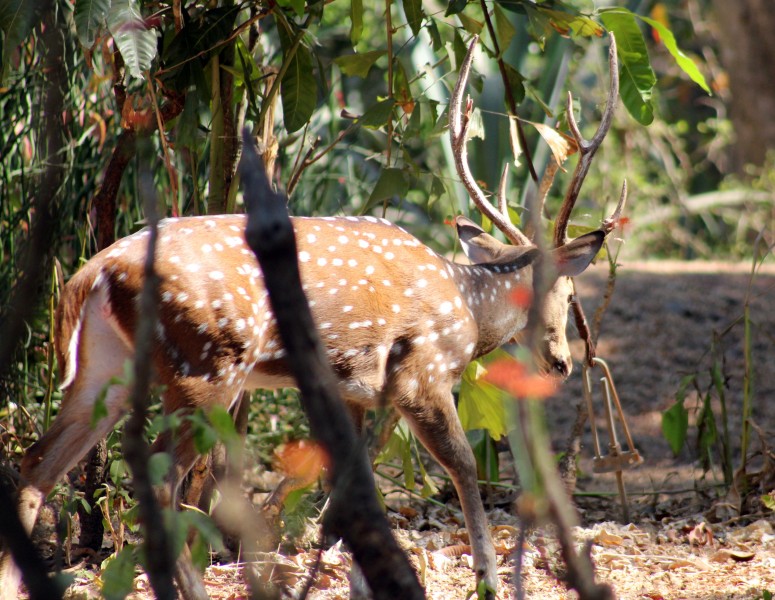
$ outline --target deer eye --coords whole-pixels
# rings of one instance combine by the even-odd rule
[[[567,300],[569,304],[572,304],[575,300],[575,296],[574,294],[570,294]]]

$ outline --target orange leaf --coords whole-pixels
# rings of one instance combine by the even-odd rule
[[[276,451],[277,464],[278,468],[291,478],[306,485],[315,481],[320,475],[323,469],[328,467],[328,457],[322,447],[310,440],[301,440],[285,444]]]
[[[500,359],[488,365],[484,380],[502,389],[518,399],[531,398],[545,398],[555,393],[557,389],[557,382],[551,378],[528,372],[524,364],[511,359]]]
[[[533,295],[532,289],[526,285],[519,285],[509,294],[510,301],[515,305],[520,308],[526,309],[530,307],[532,303]]]

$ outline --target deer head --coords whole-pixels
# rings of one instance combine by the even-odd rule
[[[617,225],[626,200],[626,181],[623,187],[618,205],[610,217],[604,221],[601,228],[571,241],[567,239],[568,222],[589,167],[596,152],[610,128],[618,95],[618,69],[615,40],[612,34],[609,54],[610,84],[608,96],[599,128],[590,142],[584,139],[576,123],[572,108],[572,97],[569,92],[567,108],[568,121],[580,158],[556,219],[553,234],[554,249],[547,253],[539,249],[540,238],[532,239],[514,226],[508,215],[506,197],[506,178],[508,166],[504,168],[498,194],[498,207],[492,204],[475,181],[467,161],[467,137],[473,103],[468,97],[463,111],[463,95],[473,59],[477,38],[471,42],[451,98],[449,114],[450,136],[456,170],[475,205],[504,235],[513,245],[502,244],[466,219],[463,232],[458,218],[458,229],[464,252],[474,262],[498,260],[507,255],[532,256],[534,286],[541,279],[545,280],[545,290],[535,289],[542,301],[531,313],[535,321],[514,336],[514,342],[524,342],[525,334],[536,330],[540,333],[538,341],[531,344],[536,365],[541,372],[566,378],[572,371],[572,361],[566,333],[568,311],[576,296],[572,278],[585,270],[600,250],[607,234]],[[553,156],[539,186],[540,202],[532,223],[537,224],[547,195],[559,165]],[[540,269],[540,276],[535,277],[536,269]]]

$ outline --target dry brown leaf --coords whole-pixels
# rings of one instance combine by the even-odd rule
[[[624,538],[618,535],[607,532],[605,529],[601,529],[594,537],[594,543],[603,546],[611,547],[623,545]]]
[[[713,562],[717,562],[722,563],[731,561],[740,562],[747,562],[751,560],[755,557],[755,553],[746,551],[729,549],[721,549],[713,554],[709,559]]]
[[[686,568],[693,568],[700,571],[707,571],[711,569],[710,565],[701,559],[691,559],[677,558],[667,565],[667,570],[676,570]]]
[[[562,165],[567,158],[578,150],[575,140],[571,137],[553,128],[543,124],[528,121],[528,123],[534,127],[548,145],[558,165]]]
[[[449,546],[435,552],[449,558],[462,556],[464,554],[472,552],[470,545],[466,544],[456,544],[458,545]]]

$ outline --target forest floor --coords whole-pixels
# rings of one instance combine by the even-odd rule
[[[623,476],[629,495],[630,523],[623,525],[614,476],[592,474],[592,441],[588,426],[580,461],[576,500],[581,524],[575,533],[579,544],[589,540],[599,580],[612,585],[619,599],[765,599],[775,592],[775,517],[758,499],[775,488],[775,447],[770,445],[775,427],[775,362],[775,269],[769,260],[749,288],[750,264],[658,262],[628,263],[619,270],[611,305],[604,317],[597,353],[610,365],[636,445],[645,462]],[[474,588],[461,520],[451,511],[407,496],[382,483],[391,521],[423,580],[429,599],[463,599]],[[698,405],[712,386],[708,371],[716,360],[725,379],[726,426],[734,470],[740,466],[745,354],[743,312],[746,297],[751,310],[751,363],[754,367],[752,422],[769,435],[763,439],[752,429],[751,453],[761,451],[750,463],[752,493],[746,497],[744,515],[736,511],[741,501],[722,487],[718,443],[710,453],[714,469],[704,474],[696,451]],[[521,578],[527,598],[577,598],[558,579],[563,566],[550,528],[536,528],[527,534]],[[509,501],[497,503],[488,510],[499,555],[500,598],[513,598],[515,574],[513,552],[519,525]],[[698,373],[699,395],[691,385],[685,400],[690,412],[689,439],[678,456],[674,456],[661,431],[662,412],[673,404],[683,377]],[[560,393],[547,401],[547,412],[556,450],[562,451],[582,395],[578,366]],[[308,597],[321,599],[348,598],[349,557],[336,546],[322,553],[317,579]],[[271,565],[272,579],[289,591],[302,588],[319,553],[307,550],[291,555],[267,554],[265,564]],[[204,575],[209,594],[219,599],[246,597],[238,564],[212,565]],[[577,279],[578,290],[590,320],[603,295],[608,270],[601,264]],[[72,569],[77,581],[71,592],[84,595],[96,588],[82,570]],[[718,394],[712,389],[711,401],[720,435],[724,428]],[[136,579],[136,598],[152,597],[145,576]],[[501,460],[505,478],[512,477],[506,452]],[[574,356],[581,358],[581,344],[573,342]]]

